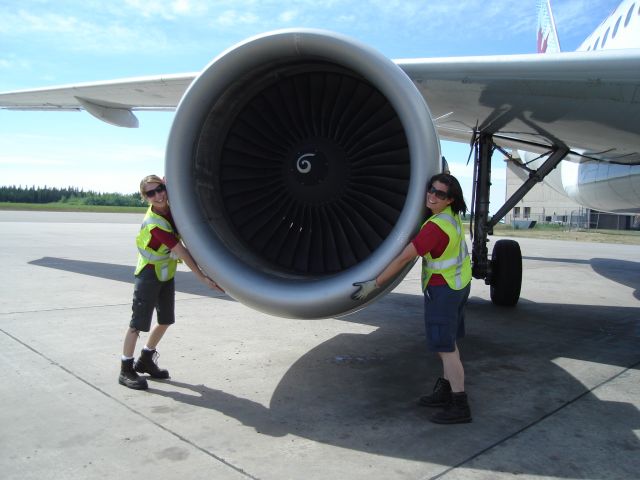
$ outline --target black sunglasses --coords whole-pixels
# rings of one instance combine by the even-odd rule
[[[432,186],[430,186],[428,190],[428,193],[435,195],[438,199],[443,200],[447,199],[449,196],[448,192],[443,191],[439,190]]]
[[[148,198],[153,198],[156,194],[161,192],[166,191],[166,187],[164,184],[160,184],[159,186],[154,189],[149,190],[144,192],[145,196]]]

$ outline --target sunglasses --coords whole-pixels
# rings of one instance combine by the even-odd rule
[[[447,199],[449,196],[448,192],[443,191],[439,190],[432,186],[430,186],[427,193],[435,195],[438,199],[443,200]]]
[[[158,193],[160,193],[166,191],[166,187],[164,184],[160,184],[159,186],[154,189],[149,190],[144,192],[145,196],[148,198],[152,198]]]

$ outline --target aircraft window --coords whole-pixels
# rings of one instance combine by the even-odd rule
[[[607,28],[607,29],[604,36],[602,43],[602,47],[603,49],[607,41],[610,29],[611,28]]]
[[[595,173],[595,181],[600,181],[605,180],[608,178],[609,170],[609,165],[605,164],[600,164],[598,168]]]
[[[579,181],[581,183],[594,183],[597,179],[597,174],[599,166],[591,164],[581,164],[578,175]]]
[[[633,4],[630,8],[625,19],[625,21],[624,26],[627,27],[630,21],[634,8],[635,8],[635,4]]]
[[[614,29],[612,35],[612,39],[616,37],[617,32],[621,21],[621,17],[619,17],[614,27]]]

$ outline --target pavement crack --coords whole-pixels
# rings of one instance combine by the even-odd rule
[[[43,313],[61,311],[79,310],[110,307],[119,306],[126,306],[131,303],[115,303],[111,304],[89,305],[84,306],[53,308],[45,309],[25,310],[4,312],[0,313],[0,315],[30,314],[33,313]]]
[[[113,401],[162,430],[203,453],[246,477],[253,480],[259,480],[259,478],[252,475],[212,452],[202,447],[180,434],[168,428],[146,415],[134,409],[121,400],[115,397],[104,390],[88,381],[58,362],[32,347],[20,339],[0,327],[0,332],[48,362],[52,365],[60,369],[74,378]]]
[[[579,400],[592,393],[596,390],[629,371],[640,367],[640,360],[632,365],[628,366],[610,378],[606,379],[556,408],[512,433],[499,440],[465,459],[434,476],[426,477],[422,477],[422,480],[436,480],[442,478],[449,473],[461,467],[491,450],[514,438],[529,429],[539,424],[548,418],[551,417],[560,411],[575,403]]]

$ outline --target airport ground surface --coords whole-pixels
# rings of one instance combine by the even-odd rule
[[[208,291],[185,269],[177,273],[177,321],[160,345],[160,365],[171,370],[170,381],[150,381],[149,391],[132,391],[117,384],[122,339],[130,316],[135,237],[142,215],[135,214],[57,213],[0,211],[3,246],[1,254],[5,280],[0,299],[0,367],[4,377],[0,385],[0,477],[4,479],[93,479],[97,478],[270,479],[632,479],[640,477],[640,246],[519,238],[524,259],[524,276],[521,300],[515,309],[496,308],[490,303],[488,287],[474,279],[467,311],[467,336],[461,343],[474,422],[446,427],[428,422],[429,410],[415,405],[419,395],[430,389],[440,372],[439,361],[425,350],[418,267],[384,299],[348,317],[313,321],[276,318],[252,310],[221,294]]]

